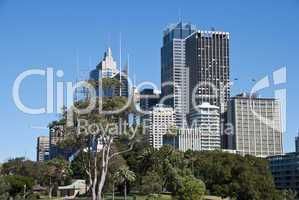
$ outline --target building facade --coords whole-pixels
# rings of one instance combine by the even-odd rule
[[[228,138],[228,149],[235,149],[240,155],[247,155],[247,154],[259,157],[264,157],[282,154],[283,150],[282,143],[281,111],[280,104],[278,100],[271,98],[266,98],[250,97],[243,94],[230,99],[229,104],[228,119],[228,123],[232,125],[232,128],[230,132],[226,133]]]
[[[112,88],[112,95],[110,96],[116,96],[129,97],[130,91],[129,81],[129,77],[128,76],[127,71],[123,71],[120,73],[118,73],[114,76],[112,77],[116,80],[119,81],[120,84],[117,85]]]
[[[210,134],[203,132],[199,129],[180,129],[179,131],[178,129],[177,142],[177,146],[178,150],[183,151],[191,150],[196,151],[206,151],[220,149],[220,137],[212,134]]]
[[[104,56],[101,62],[97,65],[96,69],[95,69],[90,72],[90,79],[93,80],[97,81],[98,80],[101,78],[111,78],[117,74],[118,72],[117,66],[116,62],[113,57],[112,54],[111,48],[108,48],[106,52],[105,51]]]
[[[298,152],[299,154],[299,134],[298,132],[298,136],[295,137],[295,148],[296,152]]]
[[[221,143],[220,122],[220,116],[219,107],[212,105],[207,102],[203,102],[202,104],[191,110],[188,116],[189,122],[189,127],[196,130],[199,130],[201,137],[201,149],[204,150],[209,150],[220,149],[221,147]]]
[[[52,159],[56,157],[60,154],[60,150],[58,146],[60,142],[63,142],[65,137],[64,125],[59,124],[55,124],[50,126],[49,140],[50,154],[50,159]]]
[[[152,108],[152,110],[146,119],[148,128],[147,137],[148,143],[154,148],[158,149],[162,147],[163,145],[163,136],[169,133],[172,129],[176,127],[175,118],[175,113],[173,109],[173,108],[163,105],[159,104]]]
[[[49,137],[47,136],[41,136],[37,138],[37,160],[38,162],[42,162],[50,159],[50,152],[49,141]]]
[[[298,151],[293,153],[288,153],[284,155],[280,155],[272,156],[268,157],[269,165],[271,171],[274,178],[274,182],[276,186],[277,189],[284,190],[291,190],[296,191],[298,194],[299,192],[299,155]]]
[[[99,91],[99,85],[100,84],[96,84],[96,92],[97,96],[104,96],[108,97],[117,96],[129,97],[130,90],[129,79],[128,70],[128,66],[125,66],[125,69],[121,71],[117,69],[117,64],[112,55],[111,47],[110,49],[109,47],[105,53],[104,52],[104,57],[102,61],[97,65],[96,69],[92,70],[90,73],[90,80],[95,81],[98,83],[99,80],[103,80],[103,78],[106,78],[108,84],[109,80],[109,79],[117,81],[117,82],[112,83],[112,80],[111,82],[111,86],[106,84],[102,81],[102,89],[101,87]]]
[[[160,98],[160,94],[156,91],[153,90],[155,89],[147,88],[141,91],[139,95],[140,103],[140,109],[144,111],[150,111],[153,107],[159,103]]]
[[[168,98],[162,103],[170,106],[174,108],[176,116],[176,123],[178,127],[182,127],[187,124],[186,116],[189,111],[189,71],[186,65],[185,60],[186,55],[185,44],[185,38],[187,37],[196,31],[195,26],[188,23],[181,23],[171,25],[166,28],[164,32],[163,39],[163,45],[161,49],[161,72],[162,94],[162,98],[168,96]]]
[[[230,83],[229,52],[229,32],[209,31],[198,31],[190,36],[186,40],[186,65],[189,69],[190,79],[189,90],[190,96],[189,100],[190,110],[204,102],[208,102],[212,105],[218,106],[220,109],[220,113],[224,113],[227,107],[227,102],[230,96]]]

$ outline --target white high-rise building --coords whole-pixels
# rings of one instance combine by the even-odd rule
[[[189,115],[189,120],[191,128],[197,130],[198,134],[200,135],[201,145],[200,149],[203,150],[209,150],[220,149],[221,147],[220,123],[220,118],[219,107],[218,107],[214,105],[211,105],[207,102],[205,102],[193,109],[191,111]]]
[[[37,138],[37,160],[38,162],[42,162],[49,159],[49,153],[50,149],[49,142],[49,137],[47,136],[41,136]]]
[[[243,155],[251,155],[259,157],[264,157],[283,154],[282,137],[281,114],[281,107],[279,100],[272,98],[260,98],[243,94],[242,94],[230,99],[229,103],[228,118],[228,123],[233,125],[233,131],[227,135],[228,148],[236,150],[237,153]]]
[[[146,120],[148,121],[148,136],[147,138],[150,145],[157,149],[161,148],[163,145],[163,136],[171,131],[171,129],[175,128],[176,125],[175,120],[175,113],[173,109],[173,108],[165,106],[166,105],[157,104],[156,106],[152,108],[152,110]]]

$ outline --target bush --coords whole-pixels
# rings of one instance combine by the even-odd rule
[[[162,180],[159,175],[155,172],[149,172],[145,175],[147,176],[142,177],[142,183],[140,187],[140,190],[141,194],[158,194],[162,192]]]
[[[203,182],[194,178],[195,177],[186,177],[182,178],[182,186],[181,184],[178,188],[177,194],[176,196],[181,200],[202,200],[205,193],[205,186]]]

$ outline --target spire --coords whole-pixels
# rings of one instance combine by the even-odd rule
[[[108,53],[108,57],[112,57],[112,52],[110,47],[109,46],[107,51]]]
[[[112,51],[110,47],[109,46],[104,54],[104,59],[107,57],[112,57]]]
[[[180,7],[179,9],[179,23],[183,24],[181,23],[183,22],[182,19],[183,21],[182,16],[182,11]]]
[[[130,55],[128,54],[126,63],[124,67],[124,70],[123,70],[128,76],[129,72],[129,60],[130,56],[129,58]]]

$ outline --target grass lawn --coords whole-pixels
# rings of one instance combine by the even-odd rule
[[[128,195],[127,199],[130,200],[146,200],[147,196],[135,195]],[[161,194],[159,198],[159,200],[171,200],[171,196],[169,195]],[[112,200],[112,195],[110,194],[106,194],[104,197],[105,200]],[[120,196],[116,194],[114,199],[117,200],[122,200],[125,198],[122,196]],[[76,200],[88,200],[90,199],[84,198],[79,198]]]

